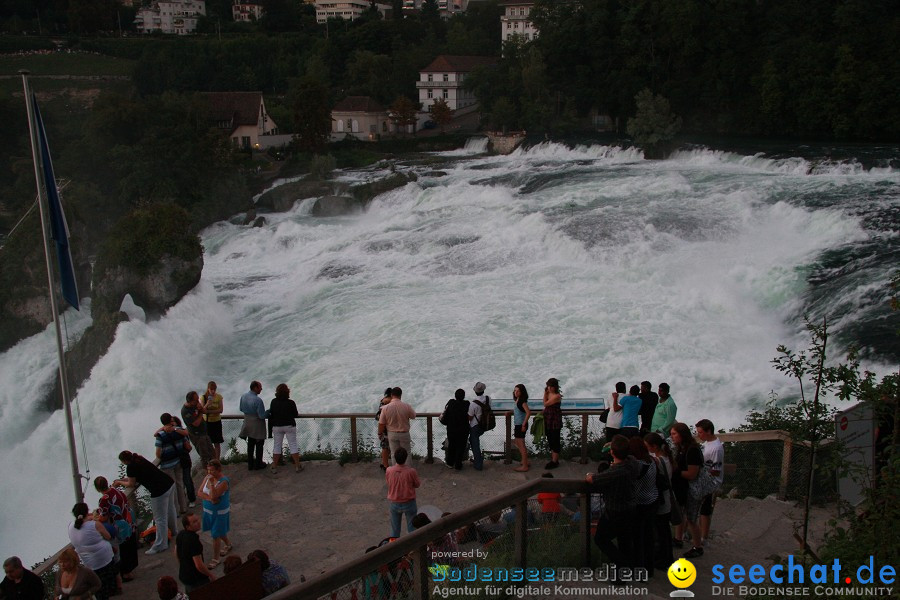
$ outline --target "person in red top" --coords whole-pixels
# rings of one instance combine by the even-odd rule
[[[420,480],[415,469],[406,465],[408,454],[405,448],[399,447],[394,454],[395,464],[386,470],[386,479],[388,487],[388,496],[392,531],[391,536],[395,538],[400,536],[402,514],[406,514],[407,529],[410,533],[415,530],[413,519],[417,516],[416,490],[420,485]]]
[[[138,558],[137,529],[133,522],[131,513],[126,495],[118,489],[109,487],[108,481],[104,476],[99,476],[94,479],[94,487],[101,495],[97,505],[101,514],[107,516],[112,524],[121,519],[132,525],[132,535],[124,541],[120,541],[119,548],[120,571],[123,581],[131,581],[135,578],[133,572],[138,565]]]

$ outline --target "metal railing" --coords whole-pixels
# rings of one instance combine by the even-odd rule
[[[299,415],[297,429],[298,446],[301,456],[306,453],[322,453],[333,456],[339,454],[354,462],[379,454],[377,430],[378,424],[372,413],[345,413],[337,414],[315,413]],[[601,410],[563,410],[563,433],[564,457],[571,459],[575,453],[582,464],[588,463],[590,445],[602,441],[605,424],[589,417],[600,415]],[[441,449],[446,429],[438,422],[439,412],[417,413],[417,418],[410,421],[410,434],[412,441],[412,455],[430,463],[444,455]],[[494,430],[484,432],[481,438],[481,447],[486,456],[500,456],[507,464],[513,461],[515,449],[512,432],[512,416],[496,409],[497,425]],[[223,415],[223,436],[228,447],[233,439],[239,451],[244,442],[237,440],[243,417],[239,415]],[[530,455],[543,454],[546,449],[546,439],[537,441],[529,434],[526,438],[526,447]],[[264,455],[270,458],[273,450],[273,439],[267,438],[264,444]],[[540,409],[531,412],[539,413]]]
[[[465,552],[490,545],[492,552],[504,552],[505,567],[529,568],[529,537],[550,534],[564,535],[566,539],[577,538],[577,552],[582,566],[592,566],[591,518],[580,518],[577,523],[562,519],[536,527],[528,498],[543,491],[577,495],[580,515],[590,515],[590,496],[588,484],[580,480],[560,480],[537,478],[502,494],[441,518],[415,531],[343,565],[306,582],[288,586],[267,597],[272,600],[311,600],[315,599],[344,600],[371,598],[386,598],[429,599],[435,585],[446,584],[446,580],[438,575],[436,570],[446,566],[438,564],[446,558],[429,556],[441,541],[450,536],[456,539],[461,530],[476,529],[476,540],[468,543],[470,549]],[[505,510],[510,517],[504,531],[489,539],[477,536],[478,523]],[[507,543],[507,552],[497,549],[503,542]],[[541,563],[544,568],[555,566]],[[478,593],[483,597],[491,594]]]

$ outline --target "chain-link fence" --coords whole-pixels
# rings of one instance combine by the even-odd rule
[[[357,413],[341,415],[304,416],[297,420],[297,436],[299,453],[306,459],[372,460],[381,456],[378,434],[378,423],[373,416]],[[604,441],[603,432],[604,425],[596,415],[596,410],[567,413],[563,420],[562,441],[562,457],[569,460],[583,455],[597,461]],[[425,413],[410,421],[411,450],[413,457],[419,459],[430,456],[439,460],[445,460],[446,428],[438,422],[438,413]],[[512,419],[505,412],[498,412],[496,428],[483,433],[480,440],[481,449],[487,458],[504,458],[508,456],[510,460],[521,460],[512,439]],[[223,418],[224,458],[231,461],[241,460],[246,454],[246,443],[238,438],[243,420],[239,417],[228,415]],[[530,432],[525,438],[526,448],[530,456],[549,456],[546,437],[535,438]],[[273,438],[267,438],[264,444],[264,457],[270,461],[273,453]],[[286,444],[281,453],[286,456],[289,452]],[[354,438],[357,442],[354,454]]]
[[[808,443],[796,443],[779,432],[749,432],[749,434],[719,434],[725,445],[726,474],[721,494],[730,494],[740,497],[765,497],[774,495],[782,499],[799,501],[806,497],[810,483],[810,459],[811,449]],[[837,496],[836,466],[839,458],[837,445],[824,441],[817,446],[811,499],[815,502],[827,502],[835,500]]]

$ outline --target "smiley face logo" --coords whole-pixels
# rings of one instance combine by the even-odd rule
[[[693,584],[696,579],[697,571],[693,564],[684,558],[680,558],[671,565],[667,572],[670,583],[677,588],[686,588]]]

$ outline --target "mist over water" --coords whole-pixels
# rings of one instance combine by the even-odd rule
[[[161,412],[178,410],[186,392],[215,379],[231,413],[252,379],[262,380],[267,402],[278,382],[287,382],[302,412],[371,411],[385,385],[399,385],[416,408],[437,411],[456,388],[484,381],[493,397],[507,397],[520,381],[537,397],[547,377],[558,377],[568,398],[606,396],[615,382],[667,381],[684,419],[710,418],[720,428],[739,424],[748,408],[760,406],[772,390],[786,396],[794,387],[769,365],[779,343],[805,347],[801,316],[829,314],[841,343],[856,341],[871,349],[873,362],[896,363],[898,347],[882,331],[897,326],[885,307],[890,270],[898,264],[899,173],[893,167],[865,167],[853,160],[817,161],[694,149],[660,162],[644,161],[639,151],[598,145],[543,144],[500,157],[483,157],[484,141],[474,138],[463,150],[394,165],[418,173],[418,181],[375,199],[364,214],[324,219],[310,216],[312,201],[300,201],[291,212],[267,215],[267,226],[251,229],[221,221],[202,232],[206,263],[200,285],[158,321],[122,323],[114,343],[77,395],[92,475],[117,476],[117,453],[126,447],[152,456],[152,435]],[[0,554],[19,554],[31,563],[62,546],[72,495],[62,414],[35,414],[30,402],[49,384],[56,366],[51,329],[0,355],[0,436],[3,519],[0,523]],[[386,164],[341,174],[342,181],[363,181],[387,174]],[[93,507],[98,494],[89,489],[87,502]]]

